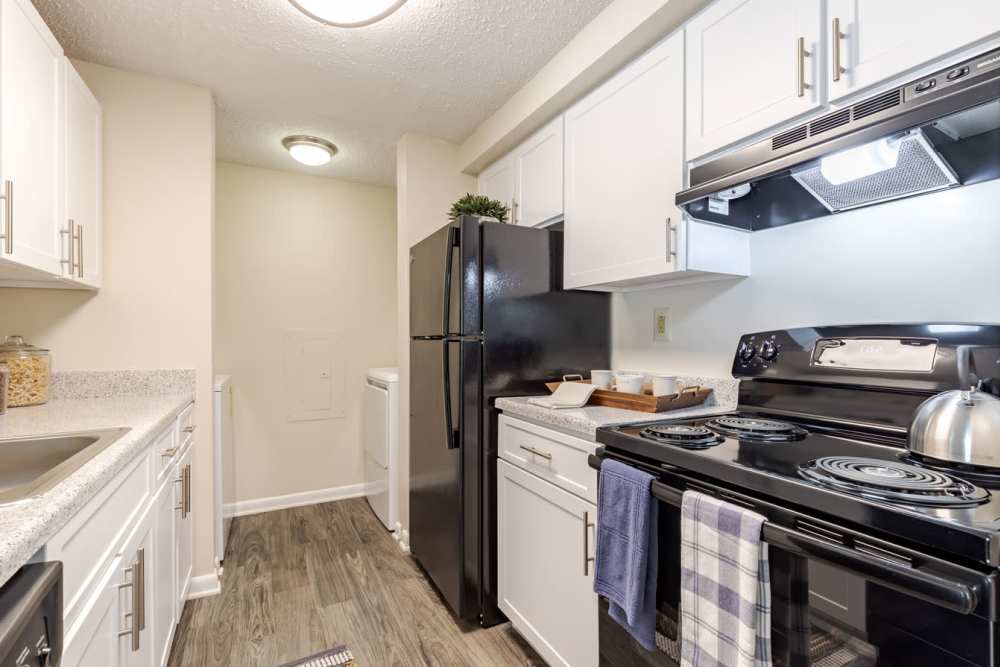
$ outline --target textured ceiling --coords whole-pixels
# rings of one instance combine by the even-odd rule
[[[371,26],[352,29],[331,28],[309,19],[284,0],[33,0],[70,57],[195,83],[214,90],[217,107],[217,154],[220,159],[273,168],[307,172],[384,185],[395,184],[395,143],[404,132],[417,132],[461,142],[611,0],[410,0],[388,18]],[[338,144],[341,153],[326,167],[308,168],[295,164],[278,143],[283,136],[295,133],[317,134]]]

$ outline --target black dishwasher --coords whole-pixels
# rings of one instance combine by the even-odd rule
[[[61,661],[63,632],[62,567],[60,561],[25,565],[0,588],[0,664],[4,667],[58,667]]]

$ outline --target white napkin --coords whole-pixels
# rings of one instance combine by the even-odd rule
[[[545,397],[533,397],[528,399],[528,403],[552,409],[567,408],[578,408],[586,405],[590,397],[596,388],[593,384],[576,382],[562,382],[552,395]]]

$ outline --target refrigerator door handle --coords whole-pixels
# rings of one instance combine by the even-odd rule
[[[447,336],[451,333],[449,330],[450,326],[452,281],[452,267],[454,256],[454,248],[459,245],[459,229],[453,226],[449,231],[446,249],[444,267],[443,305],[442,312],[443,319],[442,326],[442,335]]]
[[[445,421],[447,444],[447,449],[457,449],[459,446],[459,438],[457,433],[454,428],[452,405],[452,394],[449,343],[446,341],[442,346],[443,353],[444,395]]]

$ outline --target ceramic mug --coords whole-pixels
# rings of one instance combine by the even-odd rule
[[[614,372],[610,370],[591,370],[591,384],[595,386],[598,389],[607,390],[611,388]]]
[[[615,376],[617,392],[639,394],[643,393],[644,376],[639,374],[619,374]]]
[[[683,389],[683,385],[679,382],[677,376],[657,375],[652,378],[652,388],[654,396],[664,396],[678,394]]]

